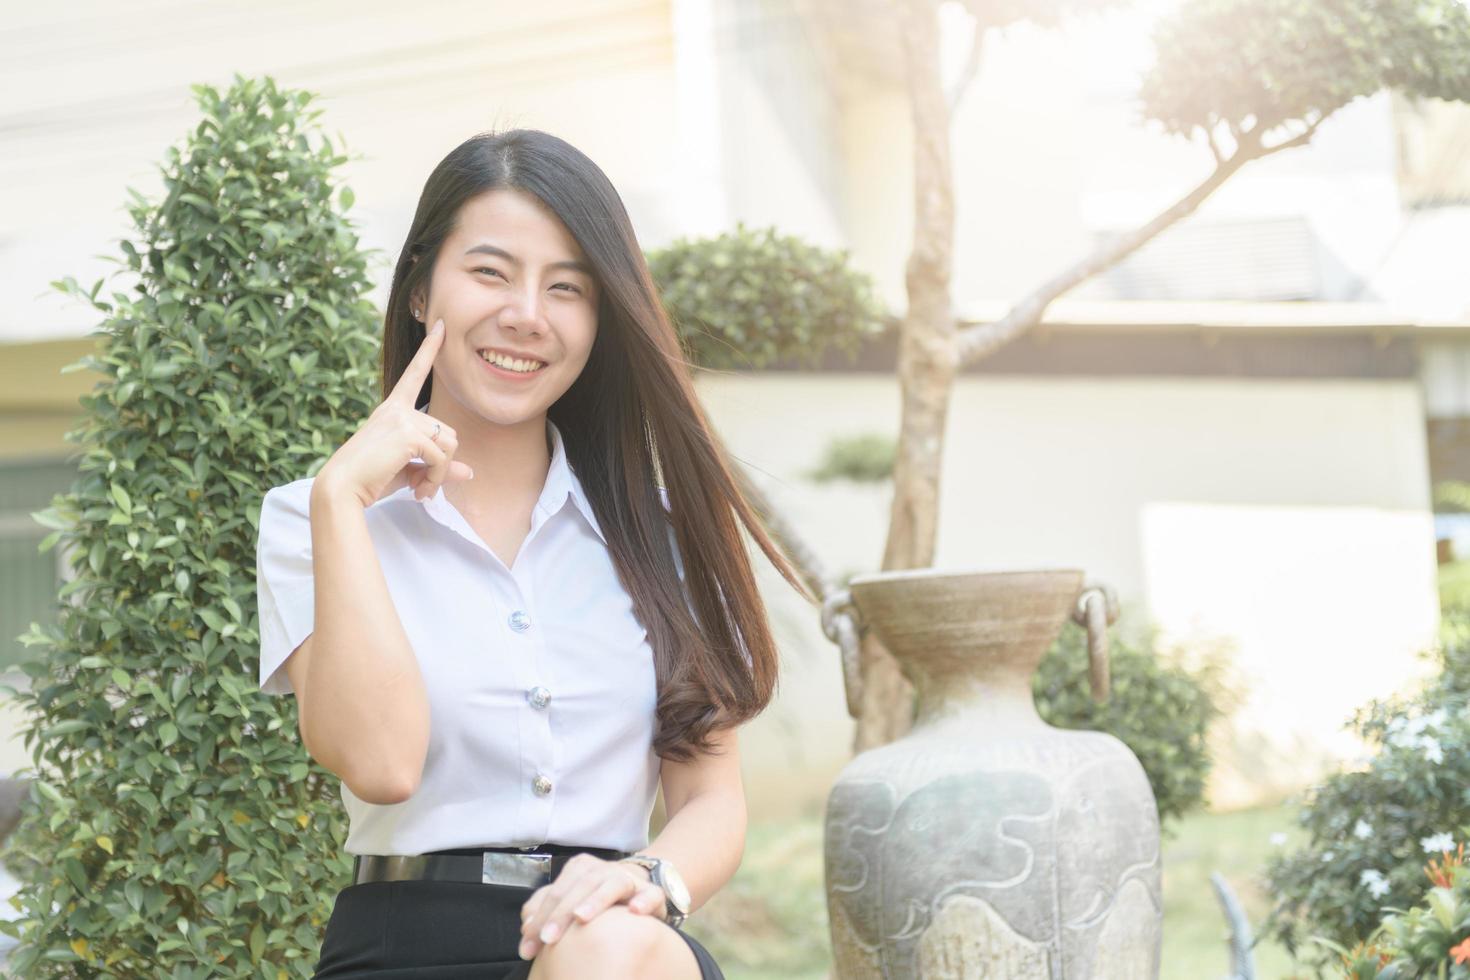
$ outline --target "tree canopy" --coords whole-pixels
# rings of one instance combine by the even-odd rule
[[[1190,0],[1156,27],[1157,62],[1140,91],[1146,115],[1176,133],[1213,135],[1222,124],[1237,132],[1262,133],[1294,121],[1313,124],[1357,98],[1391,87],[1409,95],[1470,101],[1470,8],[1457,0]]]

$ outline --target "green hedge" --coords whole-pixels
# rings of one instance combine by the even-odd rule
[[[121,264],[137,285],[106,300],[68,279],[55,284],[100,312],[106,353],[81,361],[104,378],[83,400],[83,422],[67,438],[80,446],[79,477],[38,519],[54,529],[41,548],[64,541],[76,550],[76,577],[62,589],[58,626],[27,632],[29,691],[10,691],[30,716],[23,736],[34,760],[32,792],[2,857],[22,886],[13,903],[22,916],[0,927],[19,941],[9,967],[24,977],[309,978],[332,899],[350,873],[339,781],[311,761],[297,740],[296,699],[264,697],[258,690],[258,627],[254,578],[256,523],[264,490],[314,470],[375,406],[378,340],[364,253],[343,211],[352,197],[331,175],[346,158],[315,133],[312,95],[237,76],[229,91],[193,87],[203,118],[161,169],[166,196],[154,204],[132,191],[136,237],[121,242]]]
[[[756,369],[787,358],[815,366],[830,348],[854,357],[864,340],[883,330],[888,317],[874,293],[871,279],[850,267],[846,250],[826,250],[770,228],[751,230],[738,223],[736,231],[699,239],[682,238],[647,254],[651,274],[693,364],[710,369]]]

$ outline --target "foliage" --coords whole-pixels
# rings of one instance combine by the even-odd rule
[[[1453,700],[1457,702],[1470,698],[1470,609],[1451,609],[1443,611],[1439,642],[1427,655],[1434,661],[1435,682],[1427,697],[1437,702]]]
[[[1465,867],[1463,842],[1451,854],[1447,849],[1439,859],[1431,859],[1423,870],[1431,885],[1423,901],[1409,910],[1391,910],[1373,936],[1350,949],[1323,939],[1322,944],[1340,955],[1343,975],[1354,980],[1409,980],[1413,978],[1446,978],[1450,980],[1470,980],[1470,901],[1470,870]]]
[[[871,279],[848,265],[848,252],[824,250],[795,237],[776,234],[775,229],[749,230],[740,224],[735,232],[702,239],[680,239],[647,255],[650,271],[694,364],[709,369],[760,368],[779,360],[796,359],[815,366],[830,347],[854,357],[864,341],[883,328],[886,315],[875,295]]]
[[[1470,483],[1453,480],[1444,480],[1435,484],[1433,490],[1433,505],[1436,513],[1463,513],[1470,512]]]
[[[1212,132],[1222,123],[1260,134],[1293,120],[1310,124],[1356,99],[1389,87],[1410,95],[1470,100],[1470,8],[1458,0],[1190,0],[1156,27],[1157,64],[1141,86],[1145,114],[1175,133]]]
[[[312,762],[296,739],[296,699],[262,697],[258,690],[258,628],[253,575],[256,523],[264,488],[298,478],[322,461],[374,405],[377,342],[364,255],[347,218],[351,191],[334,187],[331,171],[345,160],[324,136],[313,146],[311,95],[236,76],[228,91],[193,87],[203,118],[160,169],[167,195],[155,205],[131,190],[136,240],[120,244],[132,289],[101,301],[102,280],[86,293],[70,278],[54,284],[104,315],[105,353],[79,362],[104,378],[83,400],[83,421],[66,438],[82,446],[78,479],[36,518],[53,529],[40,550],[66,542],[76,553],[76,576],[61,589],[59,623],[25,633],[29,690],[9,690],[30,717],[23,738],[36,764],[20,772],[35,779],[3,858],[22,886],[12,904],[24,914],[0,927],[20,942],[9,961],[17,976],[56,977],[284,978],[310,976],[331,899],[349,874],[338,779]]]
[[[1205,784],[1211,765],[1207,747],[1208,730],[1221,711],[1211,668],[1192,670],[1162,662],[1148,651],[1137,649],[1110,634],[1111,697],[1102,705],[1092,700],[1088,678],[1088,660],[1085,631],[1069,623],[1042,661],[1032,685],[1039,713],[1049,723],[1061,728],[1102,730],[1120,739],[1138,758],[1148,776],[1157,803],[1161,822],[1177,818],[1203,803]]]
[[[1434,654],[1442,667],[1437,681],[1419,695],[1371,702],[1353,720],[1354,728],[1375,751],[1363,768],[1333,774],[1311,791],[1298,817],[1305,834],[1301,848],[1278,855],[1266,870],[1276,902],[1264,929],[1292,949],[1321,960],[1321,954],[1305,946],[1306,937],[1318,936],[1345,947],[1375,930],[1383,907],[1406,907],[1423,901],[1428,884],[1421,868],[1426,857],[1448,846],[1448,838],[1470,823],[1470,714],[1464,710],[1470,698],[1470,633],[1463,618],[1452,617]]]
[[[819,465],[807,475],[818,484],[843,479],[861,482],[881,482],[892,477],[895,462],[896,442],[892,438],[876,434],[865,434],[835,439],[828,444],[825,454]]]

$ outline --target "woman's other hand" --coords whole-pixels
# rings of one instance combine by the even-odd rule
[[[537,889],[521,909],[523,939],[518,952],[523,959],[532,959],[546,946],[564,935],[574,921],[585,923],[615,904],[627,904],[631,912],[664,918],[666,899],[663,890],[652,883],[647,870],[629,862],[608,861],[583,852],[568,860],[554,881]]]

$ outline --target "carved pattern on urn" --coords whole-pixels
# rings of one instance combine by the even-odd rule
[[[890,648],[916,681],[922,710],[913,730],[901,740],[859,755],[842,771],[828,798],[824,847],[835,973],[842,980],[971,977],[1059,980],[1157,977],[1161,926],[1161,864],[1157,810],[1145,774],[1131,751],[1109,734],[1055,730],[1037,718],[1030,694],[1030,677],[1080,587],[1080,573],[1029,573],[1029,578],[991,574],[937,577],[934,586],[945,594],[926,604],[914,572],[903,575],[892,600],[914,632]],[[945,607],[964,622],[936,620],[936,610]],[[978,618],[983,644],[963,634]],[[1020,629],[1006,623],[1006,611],[1020,608]],[[869,623],[882,602],[861,610]],[[879,590],[883,576],[867,576],[870,588]],[[950,646],[937,649],[933,634],[942,634]]]

